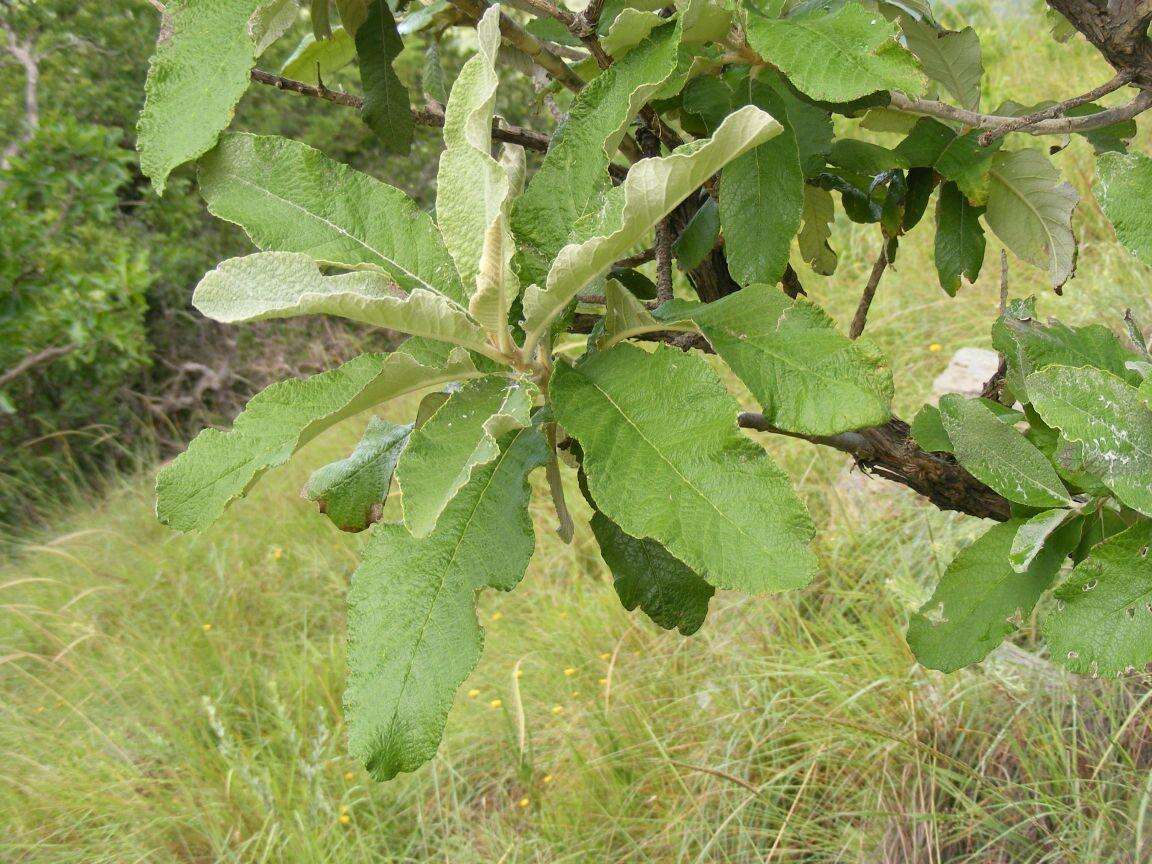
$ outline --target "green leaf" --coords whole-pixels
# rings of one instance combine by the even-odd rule
[[[984,209],[972,206],[953,182],[947,182],[942,185],[937,202],[934,258],[940,285],[951,296],[955,296],[961,286],[961,276],[972,284],[978,278],[985,254],[985,234],[979,218]]]
[[[1039,150],[1027,149],[996,154],[990,172],[990,187],[985,218],[992,231],[1021,259],[1050,272],[1052,284],[1059,287],[1071,277],[1074,268],[1076,244],[1071,228],[1071,217],[1078,200],[1077,194],[1069,184],[1060,182],[1060,174]]]
[[[781,19],[770,19],[750,14],[747,29],[748,43],[761,57],[781,70],[798,89],[813,99],[835,102],[847,102],[881,90],[895,89],[914,95],[923,93],[925,84],[912,55],[896,43],[896,29],[886,18],[852,0],[831,13],[818,12]]]
[[[479,374],[463,349],[456,349],[442,366],[425,365],[401,350],[389,355],[365,354],[327,372],[303,379],[292,379],[270,385],[250,400],[227,433],[207,428],[193,440],[186,451],[162,469],[157,476],[157,515],[161,522],[181,531],[201,530],[215,521],[232,501],[246,494],[265,471],[285,463],[298,449],[337,422],[397,396],[456,379],[475,377]]]
[[[1079,444],[1084,468],[1096,475],[1127,505],[1146,515],[1152,515],[1152,412],[1141,400],[1137,389],[1113,374],[1089,367],[1050,366],[1028,376],[1026,386],[1033,406],[1047,424],[1060,430],[1068,441]]]
[[[667,322],[657,319],[642,301],[613,278],[606,283],[605,312],[603,320],[603,331],[594,343],[598,349],[604,350],[622,340],[645,333],[668,330],[691,330],[691,326]]]
[[[318,502],[320,509],[338,529],[348,532],[360,532],[379,520],[397,461],[412,429],[412,424],[397,425],[372,416],[360,442],[348,457],[321,467],[311,475],[301,494],[310,501]]]
[[[893,169],[910,167],[905,158],[898,152],[873,143],[851,138],[842,138],[833,141],[828,158],[828,162],[852,172],[872,177]]]
[[[421,78],[423,91],[427,99],[444,104],[447,98],[447,89],[444,72],[440,57],[440,44],[438,40],[433,38],[428,41]]]
[[[396,22],[386,0],[371,0],[365,21],[353,31],[364,93],[364,101],[361,116],[366,125],[374,132],[387,152],[406,155],[413,141],[414,127],[407,90],[392,66],[404,47],[396,28]]]
[[[929,452],[937,452],[954,453],[954,447],[944,427],[940,410],[935,405],[925,404],[917,413],[910,428],[911,436],[921,448]],[[986,408],[1002,423],[1012,426],[1026,418],[1021,412],[981,396],[978,401]],[[1046,452],[1042,447],[1040,452]]]
[[[720,231],[720,218],[719,209],[715,199],[708,197],[696,212],[685,228],[672,245],[672,251],[681,269],[687,271],[698,266],[716,245]],[[729,251],[729,262],[732,255]]]
[[[927,452],[936,452],[953,453],[953,445],[944,428],[939,409],[935,405],[925,404],[916,414],[910,427],[910,433],[917,445]]]
[[[679,148],[667,157],[644,159],[634,165],[622,185],[613,189],[606,202],[603,213],[588,240],[569,244],[561,249],[548,274],[545,287],[529,286],[524,297],[526,349],[529,353],[547,326],[585,285],[607,272],[615,261],[626,253],[696,188],[732,160],[780,132],[780,124],[755,106],[746,106],[729,115],[711,138],[692,142]]]
[[[1107,153],[1126,153],[1129,144],[1138,131],[1135,119],[1131,119],[1109,124],[1095,129],[1077,132],[1090,143],[1098,156]],[[1069,117],[1088,116],[1103,112],[1106,108],[1094,103],[1087,103],[1068,109],[1064,114]]]
[[[1046,508],[1070,503],[1069,495],[1048,459],[1016,429],[1003,423],[978,399],[968,399],[957,394],[945,394],[939,404],[942,423],[961,465],[989,487],[1011,501],[1029,506]]]
[[[785,124],[780,134],[732,161],[721,173],[719,192],[720,200],[720,221],[723,228],[728,266],[734,279],[743,287],[755,283],[775,284],[779,282],[787,264],[792,238],[799,232],[804,204],[804,179],[796,137],[790,126],[784,100],[768,85],[756,80],[746,80],[739,85],[738,93],[742,100],[765,110]]]
[[[248,23],[249,34],[255,46],[255,56],[260,56],[295,24],[299,15],[299,6],[296,0],[266,0],[251,16]]]
[[[1152,536],[1152,524],[1142,522],[1096,545],[1085,559],[1078,564],[1068,579],[1053,592],[1058,603],[1044,621],[1044,631],[1053,658],[1077,673],[1107,675],[1142,670],[1152,659],[1152,609],[1149,605],[1149,587],[1152,583],[1152,560],[1148,554]]]
[[[954,182],[973,205],[983,205],[988,199],[992,162],[1001,144],[999,140],[986,147],[979,145],[980,130],[974,130],[961,135],[939,121],[929,118],[920,118],[909,134],[894,150],[914,168],[933,168],[946,179]]]
[[[678,629],[685,637],[694,633],[703,625],[715,589],[651,538],[640,540],[628,535],[602,513],[595,512],[590,523],[605,562],[613,575],[613,584],[624,608],[631,611],[639,607],[654,623],[665,629]]]
[[[667,21],[656,11],[626,7],[615,17],[601,42],[602,48],[618,62],[630,51],[650,35],[652,31]]]
[[[397,467],[396,479],[402,494],[404,522],[415,537],[426,537],[435,527],[443,511],[479,468],[496,458],[499,452],[498,440],[507,432],[528,425],[537,389],[531,382],[514,380],[501,375],[491,375],[465,384],[440,405],[413,431]]]
[[[809,264],[816,273],[823,275],[830,275],[835,272],[838,260],[837,255],[828,242],[831,235],[831,228],[835,213],[835,204],[830,192],[820,187],[805,185],[803,191],[802,227],[797,237],[797,243],[802,259]]]
[[[309,4],[313,38],[318,41],[322,41],[331,38],[333,34],[331,22],[330,0],[310,0]]]
[[[211,213],[241,226],[262,250],[305,253],[318,260],[351,268],[366,265],[379,267],[407,291],[422,288],[443,294],[463,305],[469,298],[461,285],[451,259],[431,218],[401,191],[332,160],[309,146],[277,136],[227,135],[217,148],[200,162],[200,186]]]
[[[492,113],[498,82],[495,66],[500,42],[499,9],[490,7],[477,26],[478,52],[467,60],[453,86],[445,112],[444,136],[445,148],[441,156],[437,177],[436,212],[437,220],[462,282],[469,290],[475,287],[486,235],[501,216],[510,190],[508,173],[491,155],[491,133]],[[510,237],[504,244],[504,251],[511,252]],[[499,229],[502,233],[507,231],[501,222]]]
[[[237,104],[249,86],[249,75],[256,58],[256,47],[249,31],[249,20],[265,0],[218,0],[209,4],[192,0],[174,0],[167,5],[156,50],[152,57],[145,89],[146,96],[137,127],[141,172],[151,179],[158,193],[163,193],[169,173],[183,163],[196,159],[214,146],[221,132],[230,124]]]
[[[633,538],[652,538],[715,587],[768,593],[802,586],[813,578],[818,564],[808,545],[814,533],[813,523],[782,472],[761,448],[739,433],[734,420],[739,407],[703,357],[658,345],[653,355],[626,343],[590,355],[576,368],[558,364],[549,389],[557,420],[581,445],[589,489],[600,510]]]
[[[1075,515],[1073,511],[1065,509],[1055,509],[1044,511],[1031,517],[1020,525],[1013,540],[1009,556],[1012,567],[1017,573],[1025,572],[1045,546],[1054,532],[1069,519]]]
[[[509,435],[497,459],[480,469],[446,509],[434,532],[424,539],[415,539],[399,524],[378,524],[349,587],[348,654],[349,677],[344,699],[351,751],[377,780],[389,780],[401,771],[412,771],[435,755],[455,692],[475,666],[482,650],[483,632],[475,616],[475,596],[482,587],[511,591],[522,577],[532,555],[535,537],[527,506],[529,498],[528,474],[547,460],[548,450],[540,429],[533,427]]]
[[[908,47],[920,60],[929,77],[939,82],[967,109],[975,110],[979,107],[981,82],[983,75],[982,55],[979,37],[970,26],[960,31],[939,30],[925,23],[906,17],[901,20],[901,26],[908,42]]]
[[[330,38],[317,41],[314,35],[310,33],[305,35],[297,47],[285,62],[280,71],[283,76],[315,85],[322,79],[327,79],[353,61],[356,55],[356,49],[354,41],[342,27],[335,27]]]
[[[1007,360],[1006,382],[1014,395],[1023,402],[1030,401],[1025,382],[1031,373],[1050,365],[1073,366],[1089,366],[1109,372],[1131,383],[1135,383],[1140,379],[1125,366],[1136,356],[1126,349],[1115,334],[1103,325],[1095,324],[1079,327],[1071,327],[1054,320],[1044,323],[1037,319],[1034,299],[1011,302],[992,328],[992,344]]]
[[[1096,164],[1096,180],[1093,190],[1107,218],[1112,222],[1121,243],[1145,264],[1152,265],[1152,215],[1149,211],[1148,204],[1152,187],[1152,159],[1135,153],[1125,155],[1110,153],[1100,157]]]
[[[568,117],[553,136],[548,153],[512,209],[512,227],[523,253],[524,282],[543,280],[551,262],[572,235],[573,225],[596,209],[599,200],[611,183],[607,168],[632,118],[675,69],[681,29],[676,23],[657,28],[641,45],[594,78],[574,99]]]
[[[1009,561],[1011,547],[1022,520],[1012,520],[993,527],[957,555],[949,565],[930,600],[910,619],[907,640],[918,661],[929,668],[950,672],[981,660],[1027,619],[1041,594],[1051,583],[1079,536],[1078,526],[1069,526],[1054,536],[1024,572],[1016,573]]]
[[[851,341],[837,330],[833,321],[821,308],[803,298],[792,299],[774,287],[756,284],[707,305],[677,300],[659,309],[657,317],[670,322],[691,320],[756,398],[770,423],[786,431],[809,435],[829,435],[883,423],[889,419],[893,386],[891,373],[880,351],[867,340]]]
[[[443,295],[418,288],[405,296],[382,273],[361,271],[325,277],[316,263],[306,254],[270,252],[225,260],[201,280],[193,295],[193,305],[206,316],[225,323],[285,318],[309,314],[328,314],[467,347],[486,355],[493,353],[481,330],[460,306]]]

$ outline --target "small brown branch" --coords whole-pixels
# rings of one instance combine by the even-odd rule
[[[14,366],[0,374],[0,388],[5,387],[13,381],[37,366],[45,365],[76,350],[78,346],[74,345],[48,347],[25,357]]]
[[[252,80],[282,90],[309,97],[323,100],[358,110],[362,107],[363,101],[359,96],[287,78],[257,69],[251,71]],[[503,142],[514,143],[539,152],[546,152],[551,141],[547,135],[507,123],[501,119],[494,118],[492,128],[493,138]],[[443,109],[431,106],[412,110],[413,119],[417,124],[440,129],[444,124]]]
[[[656,255],[656,250],[654,246],[630,256],[617,260],[613,266],[618,269],[630,269],[655,259]]]
[[[1133,70],[1128,69],[1120,72],[1107,82],[1081,95],[1067,99],[1035,112],[1013,119],[983,133],[978,140],[979,145],[986,147],[997,140],[1012,132],[1024,131],[1042,121],[1064,116],[1068,110],[1088,103],[1130,84],[1135,74]]]
[[[658,221],[655,230],[655,238],[656,284],[657,290],[656,303],[663,303],[673,299],[672,264],[672,235],[668,218]]]
[[[854,340],[860,336],[865,328],[870,308],[881,279],[888,265],[887,239],[885,239],[863,292],[850,327],[849,338]]]
[[[543,68],[561,85],[574,92],[578,92],[584,87],[584,81],[548,46],[525,30],[507,15],[500,12],[500,27],[503,38],[509,43],[525,53],[536,63]],[[485,0],[449,0],[450,3],[470,18],[473,23],[477,22],[489,7]]]
[[[587,7],[575,16],[575,24],[576,28],[587,34],[594,34],[596,33],[603,10],[605,4],[604,0],[589,0]]]
[[[1134,99],[1123,105],[1093,114],[1075,117],[1058,117],[1040,121],[1022,130],[1033,135],[1059,135],[1085,132],[1132,119],[1152,107],[1152,92],[1142,90]],[[1019,118],[1002,115],[988,115],[956,107],[942,102],[909,97],[893,90],[889,107],[897,111],[957,122],[974,129],[992,129]]]

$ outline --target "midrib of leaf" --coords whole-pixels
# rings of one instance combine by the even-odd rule
[[[457,556],[464,538],[471,526],[477,511],[508,453],[512,451],[513,446],[525,432],[530,431],[531,427],[525,427],[517,432],[515,437],[494,461],[491,473],[476,499],[458,535],[457,541],[437,583],[434,595],[423,620],[416,640],[410,653],[399,692],[403,694],[409,681],[415,657],[425,635],[432,613],[435,608],[446,581],[446,576]],[[391,737],[398,717],[400,703],[398,699],[389,722],[388,737]]]
[[[1049,227],[1049,222],[1043,215],[1031,202],[1028,196],[1022,193],[1012,184],[1006,181],[1001,173],[990,167],[989,176],[996,179],[1017,198],[1036,216],[1043,228],[1044,233],[1048,240],[1049,260],[1050,268],[1054,274],[1060,269],[1056,251],[1056,239]],[[1046,179],[1037,177],[1034,179]]]
[[[226,176],[275,200],[294,208],[308,217],[332,229],[338,234],[351,240],[397,269],[413,280],[430,291],[444,298],[461,311],[468,314],[466,309],[453,298],[408,269],[392,258],[346,229],[290,199],[284,197],[237,174],[226,172]]]
[[[1002,460],[997,452],[990,450],[984,446],[984,441],[979,441],[979,449],[992,464],[999,464],[1023,486],[1034,486],[1062,500],[1066,501],[1070,498],[1066,489],[1057,490],[1046,485],[1035,478],[1031,478],[1020,470],[1010,461]],[[1029,446],[1034,446],[1024,439]]]
[[[684,475],[678,469],[643,432],[614,399],[595,382],[590,379],[586,378],[593,388],[600,393],[628,424],[635,430],[638,435],[659,458],[663,462],[672,470],[697,497],[704,501],[726,522],[734,527],[738,532],[746,537],[755,545],[767,549],[738,524],[725,514]]]

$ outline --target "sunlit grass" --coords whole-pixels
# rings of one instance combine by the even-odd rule
[[[346,451],[360,428],[345,428],[309,447],[294,466],[272,475],[204,536],[177,536],[154,523],[148,478],[124,483],[100,503],[61,514],[53,531],[29,540],[0,572],[0,860],[26,862],[784,862],[1136,862],[1152,854],[1152,743],[1146,682],[1077,680],[1049,665],[1031,631],[981,667],[945,677],[916,667],[902,639],[907,617],[978,522],[936,511],[898,490],[853,508],[835,484],[846,466],[843,457],[804,443],[763,439],[791,474],[819,522],[822,575],[806,590],[777,598],[719,594],[703,630],[688,640],[622,610],[587,529],[568,547],[555,537],[543,488],[534,497],[538,551],[519,591],[481,596],[479,612],[487,634],[484,660],[460,691],[441,750],[431,765],[386,785],[374,784],[345,754],[341,711],[344,593],[363,538],[337,533],[296,495],[309,469]],[[908,238],[874,305],[869,332],[893,359],[900,414],[911,415],[957,347],[986,345],[998,298],[998,245],[991,238],[982,279],[952,301],[937,288],[926,226]],[[1118,318],[1127,304],[1151,322],[1145,270],[1119,248],[1091,199],[1086,146],[1075,142],[1057,157],[1086,199],[1079,212],[1080,276],[1055,298],[1039,272],[1013,261],[1009,283],[1014,294],[1040,293],[1042,310],[1075,321]],[[983,27],[990,78],[984,100],[1065,95],[1108,77],[1085,49],[1050,48],[1034,20]],[[875,233],[843,223],[834,237],[843,264],[828,285],[809,279],[811,296],[847,322],[875,249]]]

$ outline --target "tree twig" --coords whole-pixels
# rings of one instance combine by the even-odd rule
[[[584,87],[584,81],[549,47],[526,31],[502,11],[500,17],[501,34],[505,40],[526,54],[563,86],[574,92],[578,92]],[[485,0],[448,0],[452,5],[471,18],[476,23],[489,7]]]
[[[251,71],[252,80],[282,90],[360,110],[364,101],[357,95],[309,84],[257,69]],[[498,118],[494,118],[492,128],[493,138],[503,142],[514,143],[539,152],[547,151],[550,141],[549,136],[526,128],[509,124]],[[416,124],[437,128],[444,127],[444,115],[442,109],[429,106],[411,111]]]
[[[849,338],[854,340],[860,336],[865,328],[870,308],[881,279],[888,265],[888,243],[885,238],[874,264],[850,326]]]
[[[1136,73],[1132,70],[1128,69],[1120,71],[1107,82],[1085,93],[1054,104],[1048,107],[1003,123],[983,133],[978,140],[979,145],[986,147],[995,141],[1012,132],[1024,131],[1042,121],[1064,116],[1068,110],[1088,103],[1128,85]]]
[[[1039,121],[1023,130],[1032,135],[1045,135],[1077,133],[1085,132],[1132,119],[1152,107],[1152,92],[1142,90],[1134,99],[1123,105],[1093,114],[1074,117],[1058,117]],[[956,107],[943,102],[909,97],[893,90],[889,107],[900,112],[932,117],[957,122],[975,129],[992,129],[1019,118],[1002,115],[988,115]]]
[[[76,350],[78,346],[71,344],[63,346],[52,346],[26,356],[14,366],[0,374],[0,388],[6,386],[35,367],[49,363]]]

